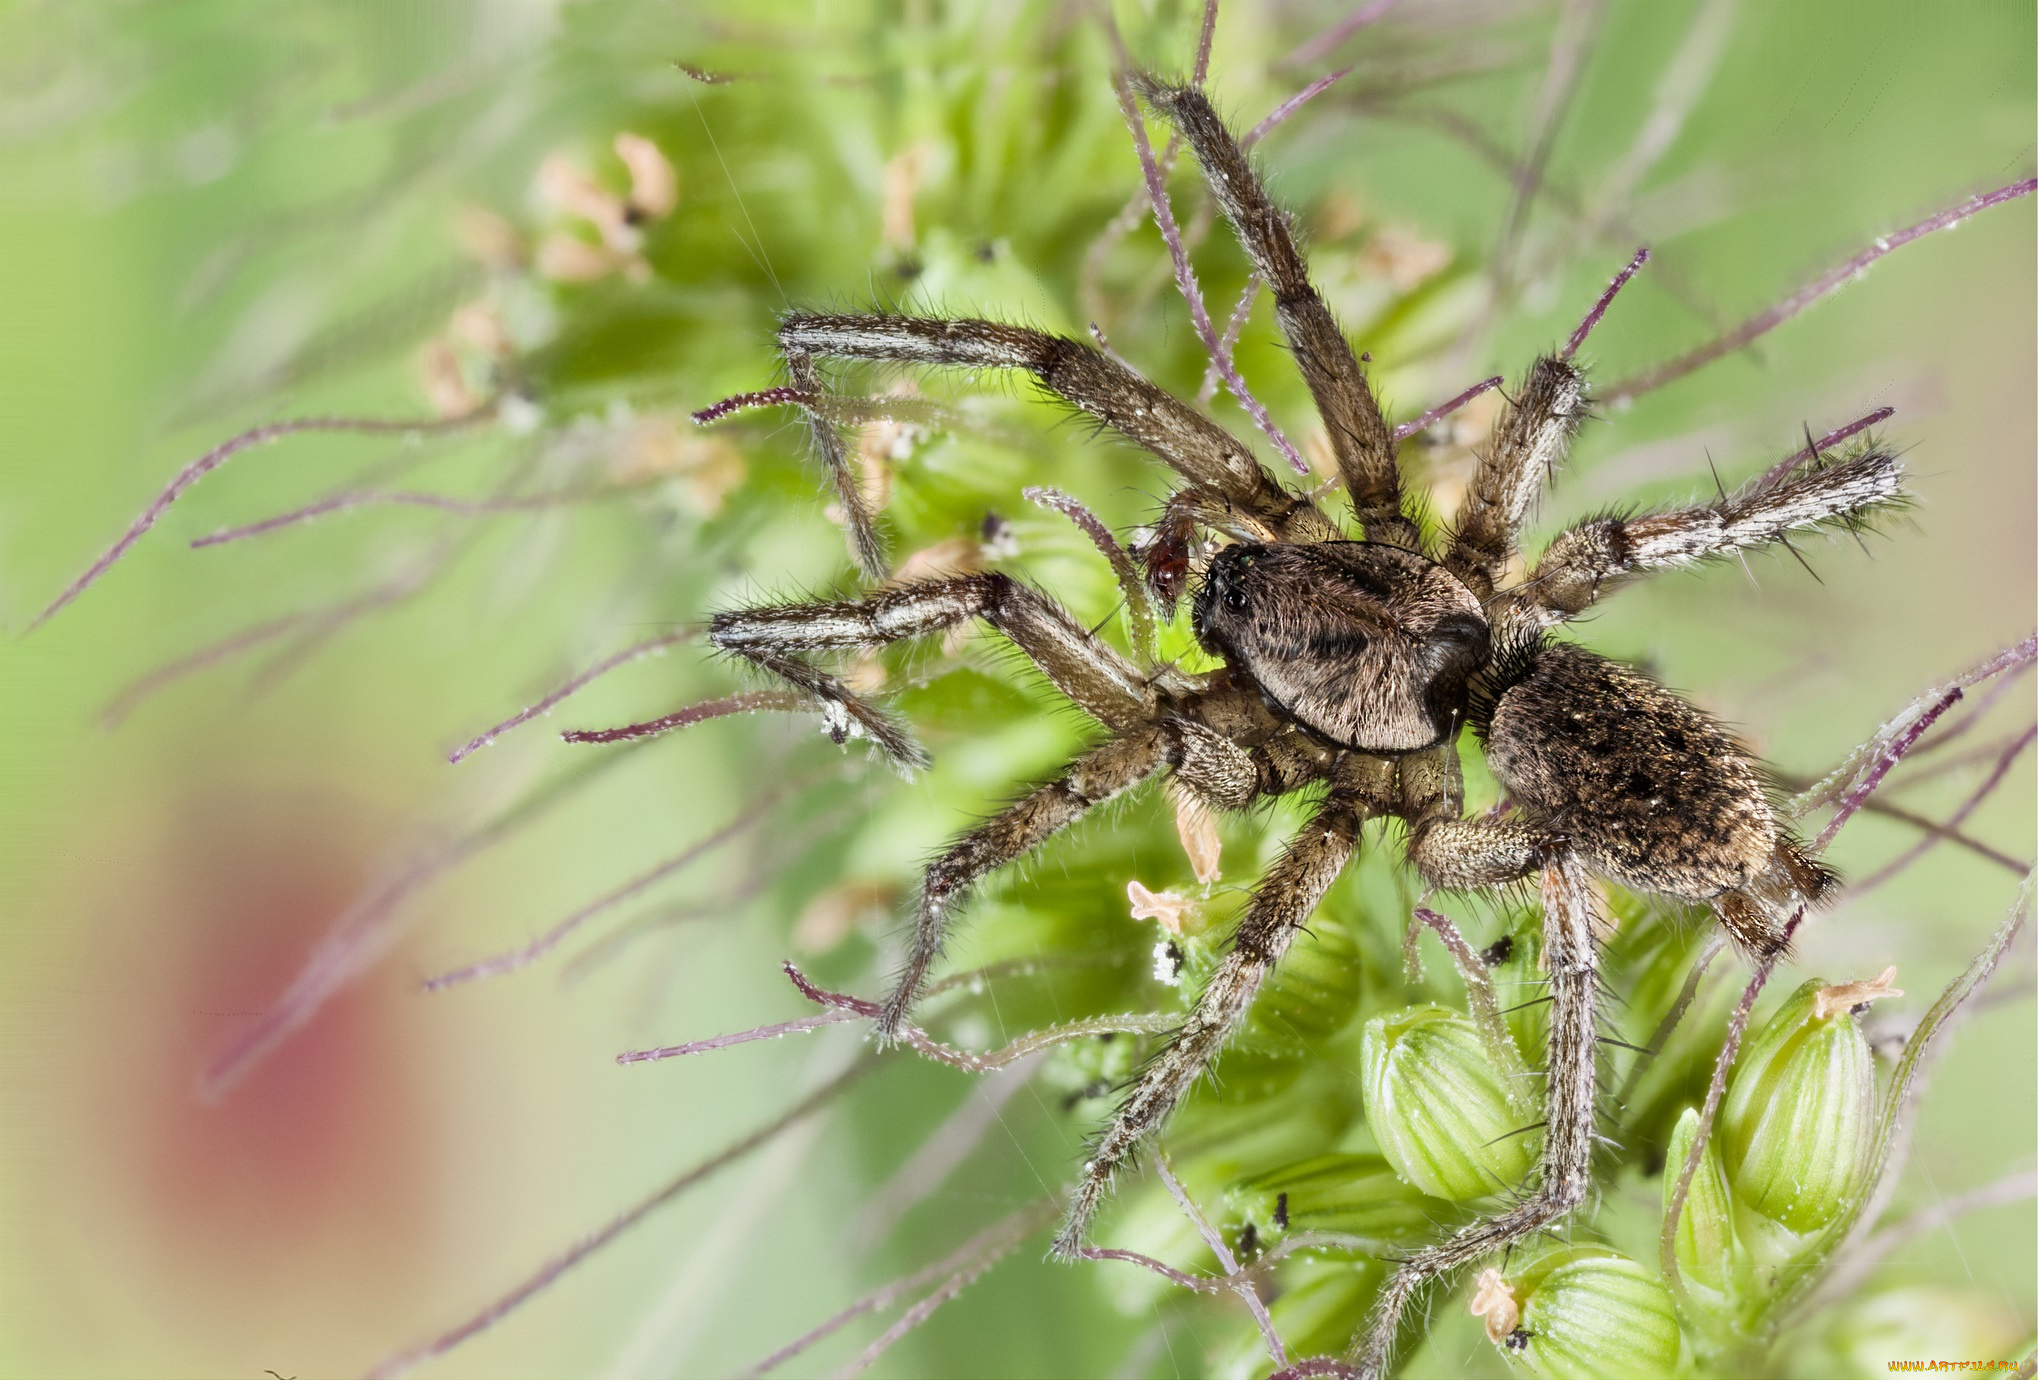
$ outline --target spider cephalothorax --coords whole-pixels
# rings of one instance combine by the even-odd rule
[[[1844,520],[1900,497],[1900,467],[1872,444],[1831,462],[1815,445],[1740,491],[1694,507],[1588,521],[1560,535],[1511,582],[1522,525],[1585,415],[1587,381],[1569,346],[1532,364],[1497,426],[1448,534],[1429,536],[1402,490],[1393,439],[1353,350],[1310,281],[1291,229],[1200,90],[1134,77],[1131,85],[1183,134],[1252,263],[1317,406],[1364,541],[1263,469],[1241,441],[1101,348],[998,322],[889,315],[790,315],[778,333],[796,396],[812,398],[822,357],[1028,371],[1055,396],[1169,464],[1182,478],[1144,551],[1150,581],[1167,604],[1188,589],[1198,528],[1224,542],[1194,585],[1194,632],[1225,667],[1202,676],[1126,658],[1043,594],[998,572],[892,583],[861,598],[731,611],[714,618],[712,641],[812,695],[838,739],[859,731],[907,768],[924,756],[904,727],[807,655],[872,647],[985,619],[1108,732],[1054,779],[955,841],[926,868],[908,959],[877,1026],[896,1038],[958,907],[977,878],[1024,855],[1095,806],[1162,774],[1215,809],[1305,790],[1318,792],[1313,815],[1266,874],[1182,1027],[1145,1065],[1083,1167],[1056,1250],[1076,1255],[1109,1184],[1206,1071],[1249,1012],[1263,979],[1353,856],[1366,820],[1403,820],[1410,864],[1433,886],[1486,890],[1540,877],[1550,1016],[1540,1180],[1509,1209],[1413,1256],[1385,1287],[1357,1356],[1367,1374],[1384,1369],[1406,1304],[1424,1282],[1556,1223],[1587,1196],[1594,1128],[1596,971],[1594,872],[1644,891],[1709,903],[1746,948],[1770,955],[1786,944],[1791,916],[1823,898],[1832,880],[1784,829],[1753,760],[1716,721],[1647,678],[1549,634],[1629,578],[1783,539],[1791,530]],[[814,407],[814,432],[865,572],[885,578],[883,547],[832,421]],[[1501,817],[1466,818],[1456,739],[1469,721],[1514,809]]]
[[[1487,659],[1491,637],[1478,601],[1460,581],[1423,556],[1375,542],[1328,542],[1305,545],[1233,544],[1215,557],[1194,601],[1194,629],[1204,648],[1249,673],[1276,712],[1339,748],[1394,755],[1433,746],[1455,735],[1463,718],[1468,681]]]

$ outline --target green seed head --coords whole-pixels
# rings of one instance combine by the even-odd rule
[[[1737,1197],[1757,1213],[1796,1233],[1815,1231],[1840,1215],[1869,1153],[1874,1091],[1872,1055],[1852,1013],[1867,1001],[1890,993],[1886,974],[1880,982],[1831,985],[1815,980],[1801,987],[1750,1041],[1737,1062],[1723,1107],[1721,1147],[1726,1177]]]
[[[1490,1270],[1482,1279],[1479,1303],[1485,1302],[1489,1336],[1531,1374],[1551,1380],[1594,1380],[1672,1374],[1679,1366],[1684,1349],[1672,1299],[1664,1284],[1641,1265],[1600,1247],[1574,1247],[1543,1257],[1509,1281]],[[1514,1328],[1501,1331],[1510,1307],[1518,1312]]]
[[[1376,1018],[1364,1025],[1361,1046],[1361,1078],[1368,1119],[1382,1154],[1402,1178],[1425,1193],[1457,1202],[1484,1197],[1519,1184],[1530,1170],[1539,1140],[1508,1107],[1505,1092],[1480,1043],[1476,1029],[1466,1017],[1442,1006],[1423,1006]]]
[[[1439,1223],[1453,1220],[1456,1214],[1449,1205],[1409,1188],[1381,1155],[1330,1154],[1298,1161],[1242,1181],[1229,1190],[1229,1218],[1242,1234],[1249,1225],[1257,1242],[1272,1243],[1291,1231],[1331,1232],[1368,1241],[1382,1255],[1401,1254],[1434,1239]]]
[[[1328,914],[1320,914],[1288,949],[1263,986],[1235,1046],[1298,1057],[1308,1054],[1309,1044],[1346,1028],[1357,1010],[1362,967],[1356,943],[1346,925]]]
[[[1694,1173],[1678,1225],[1675,1248],[1678,1264],[1687,1282],[1717,1293],[1727,1289],[1736,1250],[1732,1203],[1718,1154],[1718,1139],[1709,1139]],[[1700,1120],[1696,1109],[1686,1108],[1672,1132],[1663,1179],[1664,1211],[1668,1212]]]

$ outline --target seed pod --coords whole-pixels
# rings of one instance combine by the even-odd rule
[[[1675,1248],[1677,1262],[1687,1281],[1716,1293],[1725,1291],[1732,1273],[1737,1248],[1731,1199],[1718,1156],[1717,1138],[1708,1141],[1693,1175],[1677,1229]],[[1663,1178],[1664,1211],[1668,1212],[1700,1120],[1696,1108],[1687,1108],[1677,1122],[1670,1139]]]
[[[1720,1141],[1726,1177],[1736,1196],[1755,1212],[1798,1234],[1814,1231],[1836,1218],[1847,1204],[1869,1152],[1874,1091],[1872,1055],[1848,1005],[1835,1008],[1821,998],[1829,985],[1815,979],[1798,989],[1740,1053],[1723,1106]]]
[[[1551,1380],[1592,1380],[1669,1375],[1678,1368],[1682,1354],[1682,1339],[1672,1298],[1663,1283],[1642,1266],[1602,1247],[1573,1247],[1544,1256],[1506,1283],[1520,1311],[1516,1328],[1497,1343],[1535,1375]]]
[[[1347,1027],[1357,1007],[1362,969],[1358,947],[1345,923],[1320,913],[1307,931],[1299,935],[1266,980],[1238,1041],[1247,1045],[1287,1049],[1303,1055],[1302,1043],[1331,1035]]]
[[[1399,1254],[1432,1240],[1440,1228],[1458,1216],[1449,1205],[1415,1191],[1402,1181],[1385,1159],[1377,1155],[1332,1154],[1297,1161],[1237,1183],[1228,1192],[1229,1217],[1242,1237],[1249,1227],[1256,1242],[1272,1243],[1291,1231],[1323,1231],[1361,1238],[1380,1255]]]
[[[1295,940],[1265,981],[1243,1026],[1226,1048],[1227,1078],[1264,1063],[1290,1063],[1310,1056],[1312,1043],[1336,1034],[1350,1023],[1357,1009],[1363,967],[1356,943],[1345,923],[1320,913]],[[1186,955],[1179,982],[1187,998],[1199,993],[1228,950],[1221,931],[1187,934],[1175,943]]]
[[[1447,1008],[1431,1004],[1367,1021],[1361,1039],[1361,1080],[1368,1120],[1382,1154],[1403,1179],[1426,1193],[1456,1202],[1482,1197],[1519,1185],[1531,1167],[1540,1137],[1526,1130],[1508,1107],[1506,1095],[1469,1019]]]

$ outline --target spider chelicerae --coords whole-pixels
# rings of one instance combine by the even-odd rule
[[[885,314],[792,314],[778,332],[794,398],[819,392],[823,359],[1027,371],[1055,396],[1167,463],[1181,478],[1140,550],[1154,595],[1171,604],[1193,586],[1193,631],[1222,667],[1205,675],[1135,662],[1106,645],[1045,594],[995,571],[885,585],[862,598],[747,608],[715,616],[711,640],[818,700],[838,741],[859,733],[908,770],[925,755],[901,723],[808,658],[813,652],[876,647],[985,619],[1108,733],[1062,772],[948,846],[926,869],[905,966],[877,1021],[881,1038],[896,1038],[971,886],[1103,803],[1163,774],[1210,808],[1238,811],[1272,796],[1318,792],[1312,816],[1261,880],[1229,945],[1182,1026],[1136,1077],[1083,1166],[1054,1249],[1075,1256],[1107,1188],[1225,1048],[1268,973],[1353,856],[1367,820],[1403,820],[1408,863],[1433,887],[1486,890],[1540,877],[1550,1014],[1542,1159],[1535,1186],[1513,1206],[1407,1259],[1383,1292],[1357,1350],[1365,1373],[1384,1370],[1405,1305],[1424,1282],[1553,1225],[1584,1200],[1589,1186],[1596,1080],[1595,873],[1634,890],[1708,904],[1738,944],[1764,958],[1785,948],[1795,919],[1834,885],[1778,818],[1757,764],[1717,721],[1643,675],[1550,634],[1616,587],[1646,573],[1743,550],[1900,501],[1900,465],[1872,443],[1835,458],[1813,446],[1742,490],[1690,508],[1594,518],[1559,534],[1517,579],[1508,579],[1525,519],[1588,413],[1588,382],[1569,345],[1532,363],[1504,412],[1448,533],[1427,538],[1397,469],[1395,442],[1352,347],[1310,281],[1291,226],[1200,89],[1134,76],[1131,87],[1187,141],[1261,282],[1323,422],[1364,540],[1264,470],[1240,439],[1099,347],[1003,323]],[[883,546],[835,425],[814,408],[813,428],[863,570],[876,582],[888,574]],[[1458,738],[1470,726],[1513,812],[1465,819]]]

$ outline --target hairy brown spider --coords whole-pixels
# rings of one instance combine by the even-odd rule
[[[1243,1021],[1264,978],[1353,855],[1368,819],[1403,820],[1408,860],[1432,886],[1492,889],[1540,874],[1551,1013],[1540,1181],[1513,1207],[1413,1256],[1386,1286],[1357,1354],[1365,1374],[1385,1370],[1404,1306],[1426,1281],[1551,1226],[1586,1198],[1594,1136],[1596,966],[1593,873],[1637,890],[1708,904],[1743,948],[1766,957],[1785,947],[1793,918],[1833,885],[1777,817],[1757,765],[1718,722],[1646,677],[1549,634],[1628,579],[1786,538],[1792,529],[1844,521],[1901,497],[1898,461],[1870,444],[1831,462],[1816,448],[1738,492],[1697,507],[1589,520],[1559,535],[1517,581],[1504,580],[1527,514],[1587,414],[1587,383],[1569,348],[1531,364],[1445,538],[1427,541],[1397,472],[1395,442],[1352,348],[1309,279],[1291,228],[1202,92],[1138,77],[1132,86],[1185,137],[1262,282],[1328,433],[1365,539],[1356,541],[1307,497],[1277,482],[1234,435],[1095,347],[1002,323],[888,315],[790,315],[778,334],[795,393],[812,397],[824,357],[1026,371],[1065,402],[1149,451],[1183,477],[1145,551],[1151,582],[1165,600],[1180,592],[1196,528],[1225,542],[1194,576],[1193,629],[1223,668],[1205,675],[1134,663],[1102,643],[1047,596],[996,572],[916,581],[850,600],[748,608],[715,616],[711,639],[818,700],[837,739],[861,733],[906,769],[925,758],[903,725],[806,658],[810,652],[878,646],[985,619],[1109,735],[993,819],[955,840],[926,870],[908,959],[877,1023],[881,1038],[896,1037],[970,887],[1100,804],[1162,773],[1215,809],[1241,810],[1266,797],[1318,790],[1314,814],[1261,881],[1227,952],[1180,1029],[1138,1076],[1083,1167],[1054,1249],[1074,1256],[1114,1175],[1163,1124]],[[885,577],[884,551],[833,424],[816,414],[813,427],[867,575]],[[1506,819],[1465,819],[1457,737],[1468,722],[1515,809]]]

